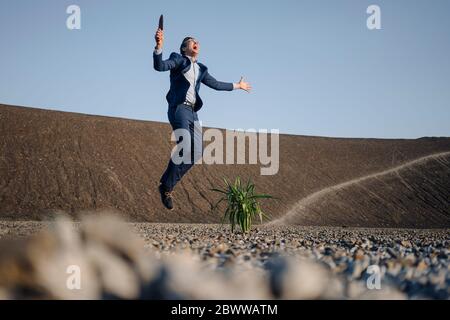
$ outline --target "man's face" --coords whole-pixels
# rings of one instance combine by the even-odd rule
[[[198,40],[194,39],[189,39],[191,40],[188,40],[185,53],[190,56],[196,56],[199,54],[200,48],[200,44]]]

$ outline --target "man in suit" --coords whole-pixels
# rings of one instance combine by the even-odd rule
[[[209,74],[207,67],[197,61],[200,49],[200,44],[194,37],[186,37],[182,42],[180,48],[180,53],[172,52],[167,60],[162,60],[162,51],[164,40],[164,32],[159,27],[155,35],[156,45],[153,53],[154,69],[161,72],[170,70],[170,89],[166,96],[169,105],[168,112],[168,118],[173,130],[182,129],[188,130],[190,134],[191,146],[191,151],[189,157],[192,160],[187,163],[182,162],[177,165],[171,158],[165,171],[160,180],[159,191],[163,205],[168,209],[173,210],[173,190],[175,186],[196,161],[196,156],[193,151],[199,144],[202,150],[202,133],[197,124],[198,120],[197,112],[201,109],[203,102],[199,95],[200,84],[202,83],[215,90],[230,91],[240,89],[250,92],[251,88],[250,84],[244,81],[242,77],[238,83],[229,83],[219,81]],[[181,137],[177,140],[177,144],[181,143]],[[181,150],[181,154],[185,150]]]

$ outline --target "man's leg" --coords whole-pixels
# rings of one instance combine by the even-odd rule
[[[193,165],[196,159],[198,159],[198,149],[195,145],[199,143],[198,141],[200,138],[200,148],[202,148],[201,131],[195,123],[198,119],[196,114],[190,107],[178,106],[173,118],[172,126],[173,130],[180,129],[188,130],[190,139],[191,147],[190,154],[186,155],[191,159],[190,163],[184,163],[176,164],[170,159],[166,170],[160,180],[161,184],[169,191],[173,190],[175,186]],[[177,144],[182,143],[182,136],[178,138]],[[181,149],[180,154],[181,158],[186,150]]]
[[[183,162],[179,164],[175,164],[172,160],[172,158],[170,158],[166,169],[160,180],[160,181],[168,191],[172,191],[176,185],[181,179],[187,171],[191,168],[193,164],[191,158],[191,163],[185,163]],[[184,156],[183,155],[184,150],[180,150],[180,157]],[[176,142],[181,144],[181,139]]]
[[[180,169],[179,176],[177,182],[181,180],[184,175],[190,170],[195,163],[201,159],[202,155],[203,148],[202,129],[199,122],[196,112],[193,112],[193,121],[189,123],[189,130],[191,141],[190,140],[191,145],[190,152],[190,160],[191,160],[189,164],[183,164]]]

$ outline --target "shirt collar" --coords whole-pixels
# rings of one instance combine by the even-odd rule
[[[188,55],[185,56],[188,57],[192,64],[193,63],[197,63],[198,61],[198,59],[194,59],[194,58]]]

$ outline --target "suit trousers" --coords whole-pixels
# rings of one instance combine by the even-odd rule
[[[190,160],[177,163],[173,161],[172,156],[169,161],[167,167],[160,180],[166,190],[172,191],[175,186],[196,162],[201,158],[203,151],[202,130],[198,119],[197,112],[190,106],[184,104],[180,104],[175,107],[169,107],[168,114],[168,119],[175,134],[177,145],[180,149],[179,156]],[[181,148],[180,144],[187,135],[190,141],[190,148]],[[184,135],[178,134],[181,131],[176,129],[183,129]],[[183,145],[187,145],[184,142]]]

